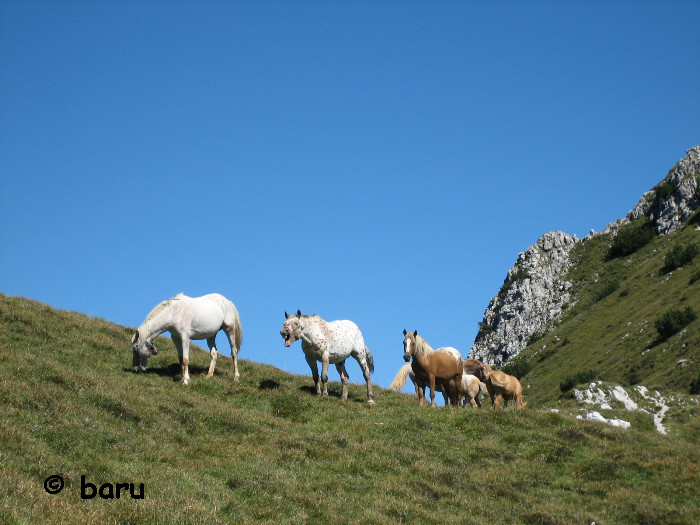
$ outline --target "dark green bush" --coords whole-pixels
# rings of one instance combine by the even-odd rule
[[[520,267],[518,267],[516,272],[511,275],[506,277],[504,283],[499,291],[498,296],[501,297],[505,296],[508,290],[515,282],[523,280],[529,277],[527,271]]]
[[[619,280],[613,278],[609,280],[598,283],[596,288],[594,291],[594,301],[600,301],[620,288],[620,284]]]
[[[495,327],[492,325],[488,323],[484,322],[480,322],[478,323],[479,327],[479,330],[477,335],[477,339],[480,339],[487,336],[495,331]]]
[[[658,332],[662,337],[666,338],[678,332],[698,317],[692,308],[689,306],[682,310],[669,310],[663,314],[660,318],[655,321],[655,326]]]
[[[691,285],[700,280],[700,270],[692,274],[690,278],[689,283]]]
[[[656,235],[655,224],[646,217],[643,217],[620,228],[611,245],[608,251],[608,256],[612,258],[630,255],[650,242]]]
[[[691,262],[698,255],[698,249],[697,245],[692,243],[686,246],[680,245],[675,246],[665,255],[663,271],[667,273],[686,265]]]
[[[543,339],[546,334],[546,332],[543,328],[543,330],[533,332],[528,339],[527,344],[528,345],[529,345],[533,344],[542,339]]]
[[[675,189],[675,185],[669,182],[661,183],[654,188],[655,196],[659,198],[664,199],[670,196],[674,193]]]
[[[590,370],[580,372],[567,376],[560,384],[560,390],[564,393],[572,389],[579,384],[584,383],[588,383],[592,381],[597,378],[597,372]]]
[[[690,394],[692,395],[696,395],[700,394],[700,373],[697,378],[692,381],[690,387]]]
[[[523,359],[519,359],[508,363],[502,367],[502,371],[509,375],[515,376],[516,378],[520,379],[529,373],[531,369],[531,364],[527,361]]]

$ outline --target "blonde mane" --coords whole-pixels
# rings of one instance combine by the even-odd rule
[[[415,335],[414,340],[415,340],[415,344],[414,357],[420,357],[424,356],[426,357],[434,352],[434,349],[428,344],[426,340],[419,335]]]

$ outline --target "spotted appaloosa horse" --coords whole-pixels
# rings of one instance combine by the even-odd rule
[[[445,347],[435,350],[415,331],[411,333],[404,330],[404,360],[407,362],[412,360],[412,367],[417,379],[419,403],[422,407],[425,401],[425,394],[422,384],[427,383],[431,390],[431,406],[435,407],[436,378],[441,378],[445,380],[454,382],[454,389],[450,389],[451,402],[454,407],[458,407],[460,383],[463,371],[461,353],[452,347]]]
[[[357,325],[351,321],[343,320],[327,322],[317,315],[304,315],[298,310],[296,314],[290,316],[285,312],[285,321],[280,333],[284,339],[284,346],[288,347],[297,340],[301,338],[301,345],[307,362],[311,370],[315,385],[317,394],[327,396],[328,364],[335,364],[342,381],[342,399],[347,401],[349,376],[345,367],[345,360],[350,356],[357,360],[362,370],[367,386],[368,403],[374,404],[370,375],[374,370],[373,357],[365,343],[361,332]],[[322,363],[321,383],[323,388],[319,382],[317,361]]]
[[[195,298],[180,294],[170,300],[162,302],[153,309],[132,337],[133,364],[135,372],[145,372],[148,361],[151,355],[157,352],[152,342],[154,338],[168,330],[177,349],[182,371],[182,380],[185,385],[189,384],[190,377],[188,369],[189,359],[189,341],[206,339],[210,350],[211,360],[207,377],[213,377],[218,352],[215,346],[215,335],[223,329],[228,338],[234,365],[234,380],[239,380],[239,375],[237,355],[242,341],[242,330],[238,311],[232,302],[219,294],[211,294]]]

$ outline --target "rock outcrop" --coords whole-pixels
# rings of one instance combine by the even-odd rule
[[[544,329],[547,324],[561,316],[564,305],[572,301],[569,291],[571,284],[566,278],[570,266],[569,257],[571,251],[578,239],[574,236],[559,232],[549,232],[541,237],[535,244],[519,255],[514,267],[510,269],[499,294],[492,299],[484,315],[481,327],[470,353],[470,358],[477,359],[487,363],[499,365],[519,353],[527,344],[529,338],[535,333]]]
[[[484,314],[480,329],[468,357],[499,366],[525,348],[534,334],[543,332],[554,321],[559,319],[566,304],[574,305],[577,299],[570,294],[571,282],[567,281],[568,272],[573,263],[570,254],[576,243],[588,240],[593,236],[613,232],[626,223],[646,215],[653,220],[660,235],[669,233],[692,217],[700,205],[700,145],[687,151],[687,157],[683,158],[655,188],[646,193],[635,207],[626,217],[612,223],[599,234],[593,233],[580,241],[574,236],[559,232],[551,232],[544,235],[532,246],[519,255],[514,267],[510,269],[498,295],[492,299]]]
[[[698,208],[700,203],[700,191],[699,187],[700,171],[700,145],[687,151],[687,156],[679,161],[663,180],[656,187],[645,194],[633,210],[628,213],[627,220],[633,220],[645,216],[655,221],[658,234],[664,235],[673,231],[690,218]]]

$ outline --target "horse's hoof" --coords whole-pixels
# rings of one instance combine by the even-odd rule
[[[368,404],[373,405],[375,404],[375,401],[373,399],[369,399],[367,402]]]
[[[234,381],[239,381],[240,379],[240,375],[238,374],[237,373],[234,377]]]

